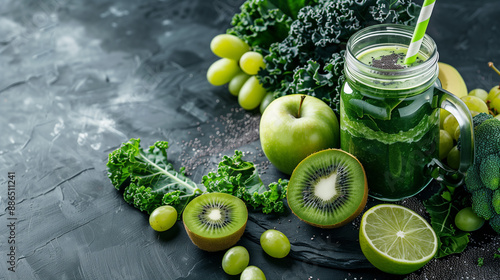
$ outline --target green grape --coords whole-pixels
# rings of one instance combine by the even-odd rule
[[[480,88],[476,88],[476,89],[471,90],[468,95],[471,96],[475,96],[479,98],[485,102],[486,102],[488,96],[488,92],[485,90]]]
[[[256,75],[258,72],[260,68],[265,68],[266,66],[262,54],[253,51],[249,51],[242,55],[239,61],[240,66],[242,70],[246,73],[250,75]]]
[[[450,135],[454,135],[455,131],[458,126],[458,122],[454,116],[450,114],[445,119],[443,123],[443,127],[442,129],[446,130]]]
[[[441,129],[440,132],[439,152],[439,159],[442,160],[447,156],[449,152],[453,147],[453,139],[450,134],[446,131]]]
[[[247,81],[250,76],[247,74],[243,72],[241,72],[233,77],[229,83],[228,88],[230,93],[234,96],[238,96],[239,93],[241,88],[246,81]]]
[[[229,82],[240,70],[236,60],[225,58],[221,58],[212,64],[207,71],[207,79],[212,85],[217,86],[223,85]]]
[[[236,246],[229,249],[224,255],[222,261],[222,267],[225,272],[230,275],[237,275],[243,272],[244,269],[248,266],[249,262],[249,254],[246,248],[242,246]]]
[[[151,214],[149,218],[149,222],[151,227],[156,231],[160,232],[165,231],[169,229],[174,225],[177,220],[177,212],[175,208],[171,206],[167,205],[165,206],[161,206],[155,209]]]
[[[495,118],[500,120],[500,114],[497,114],[495,117]]]
[[[249,266],[241,273],[240,278],[240,280],[266,280],[266,279],[265,275],[261,269],[255,266]]]
[[[499,114],[500,112],[500,95],[498,95],[495,99],[491,101],[490,105],[490,109],[496,114]]]
[[[287,237],[281,232],[273,229],[269,229],[262,234],[260,238],[260,243],[263,249],[266,253],[272,257],[277,258],[283,258],[287,256],[290,251],[291,247],[290,243]]]
[[[221,34],[214,37],[211,42],[210,47],[213,53],[220,57],[232,59],[236,61],[240,59],[243,54],[250,50],[250,48],[248,44],[238,37],[230,34]]]
[[[483,225],[485,221],[486,220],[478,216],[477,215],[472,209],[472,207],[466,207],[458,212],[455,217],[455,224],[459,230],[470,232],[473,231],[480,229]]]
[[[454,133],[452,138],[457,141],[458,141],[460,134],[460,128],[461,127],[457,126]]]
[[[490,89],[487,99],[487,101],[491,102],[495,99],[499,97],[500,97],[500,86],[494,86],[494,87]]]
[[[486,103],[483,100],[476,96],[469,96],[469,95],[461,98],[461,99],[466,105],[469,109],[471,111],[475,111],[479,113],[488,113],[488,107]]]
[[[443,129],[443,125],[444,121],[448,115],[449,115],[451,114],[447,111],[443,109],[440,109],[440,129]]]
[[[259,82],[256,76],[251,76],[244,84],[240,90],[238,97],[238,101],[241,107],[246,110],[252,110],[258,107],[266,93],[266,91]]]
[[[446,158],[448,166],[456,170],[458,170],[460,163],[460,152],[457,147],[458,146],[454,146],[449,152]]]
[[[265,109],[274,99],[274,94],[270,92],[265,95],[260,105],[259,110],[262,115]]]

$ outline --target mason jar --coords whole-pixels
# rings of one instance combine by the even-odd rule
[[[347,43],[344,70],[346,80],[341,93],[340,110],[341,148],[357,157],[364,167],[367,177],[370,197],[386,201],[394,201],[415,195],[424,189],[433,179],[452,185],[458,185],[462,183],[465,172],[472,163],[474,157],[472,120],[470,112],[464,103],[454,95],[441,88],[438,79],[438,52],[435,42],[427,34],[423,39],[416,62],[410,65],[404,64],[404,58],[413,33],[413,27],[391,24],[382,24],[365,28],[354,34]],[[460,130],[460,162],[458,170],[451,169],[439,160],[440,112],[441,108],[450,112],[458,122]]]

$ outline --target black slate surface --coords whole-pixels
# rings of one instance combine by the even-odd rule
[[[0,201],[2,206],[0,232],[0,279],[239,279],[223,273],[220,263],[223,253],[209,253],[198,250],[189,240],[180,222],[166,233],[155,233],[149,226],[147,216],[125,203],[106,177],[107,154],[130,138],[141,138],[144,147],[162,139],[170,141],[169,157],[177,168],[185,165],[193,181],[200,181],[202,176],[215,168],[222,155],[231,155],[235,148],[244,151],[247,159],[258,163],[266,184],[285,176],[271,166],[260,149],[258,134],[259,113],[243,111],[224,87],[212,87],[205,79],[206,69],[217,58],[210,52],[209,43],[212,37],[225,31],[243,0],[135,1],[3,0],[0,4]],[[357,241],[359,218],[341,229],[321,230],[302,223],[289,212],[279,217],[251,212],[247,229],[239,244],[249,248],[251,264],[261,267],[268,279],[494,279],[500,277],[500,261],[491,257],[500,245],[500,238],[487,229],[472,235],[473,241],[464,253],[432,261],[425,268],[406,276],[387,275],[371,267],[361,253]],[[469,88],[490,89],[500,78],[486,66],[488,61],[500,61],[499,20],[500,2],[496,0],[470,1],[439,0],[436,4],[428,32],[438,44],[441,60],[455,66],[462,74]],[[276,228],[287,234],[292,243],[292,251],[286,259],[276,260],[263,253],[257,241],[261,233],[267,228]],[[8,207],[8,172],[15,173],[15,212],[11,216]],[[399,202],[424,214],[419,198],[412,198]],[[15,240],[15,272],[9,271],[10,245],[9,240]],[[418,197],[422,199],[438,187],[434,184]],[[477,267],[477,257],[485,257],[485,266]],[[15,229],[9,228],[9,218],[15,218]]]

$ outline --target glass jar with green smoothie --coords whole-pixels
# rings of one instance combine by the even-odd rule
[[[473,134],[471,116],[465,104],[452,94],[440,88],[438,84],[438,54],[435,42],[427,35],[423,39],[416,62],[407,66],[404,61],[413,32],[413,28],[401,25],[385,24],[372,26],[359,31],[351,37],[347,44],[345,62],[345,73],[346,81],[342,89],[340,108],[341,148],[357,157],[365,169],[367,176],[370,196],[381,200],[394,201],[415,195],[425,188],[433,178],[451,185],[461,184],[465,172],[473,160]],[[458,170],[453,170],[447,167],[438,160],[439,146],[439,118],[440,108],[447,110],[457,118],[460,129],[460,166]]]

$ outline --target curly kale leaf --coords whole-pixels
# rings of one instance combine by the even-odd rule
[[[232,157],[224,156],[222,160],[219,164],[216,172],[211,172],[204,176],[202,181],[208,192],[219,192],[231,194],[243,200],[246,204],[251,206],[255,209],[261,209],[263,213],[272,213],[270,212],[281,213],[284,211],[283,199],[286,195],[286,188],[288,181],[284,180],[280,180],[276,183],[270,184],[267,188],[261,180],[259,176],[258,171],[254,164],[243,160],[243,152],[236,150]]]
[[[339,95],[344,79],[343,75],[344,51],[348,40],[356,31],[371,25],[383,23],[415,24],[421,7],[409,0],[346,0],[328,1],[322,0],[319,4],[304,7],[299,12],[296,20],[291,24],[288,36],[282,42],[271,44],[269,54],[265,56],[266,68],[258,73],[260,81],[268,91],[275,92],[275,97],[297,93],[307,93],[322,99],[334,109],[338,110]]]
[[[344,77],[342,74],[344,63],[343,54],[344,56],[344,50],[342,50],[338,53],[334,53],[329,61],[328,60],[323,68],[319,62],[312,60],[308,60],[306,65],[295,69],[292,83],[289,84],[287,90],[288,94],[305,94],[319,98],[326,102],[328,104],[338,104],[339,95],[331,96],[332,88],[336,92],[340,93],[341,88],[344,81]],[[282,96],[279,91],[277,95],[275,92],[275,97]]]
[[[317,2],[314,0],[268,0],[272,3],[277,7],[284,13],[294,19],[296,19],[299,11],[302,7],[307,6]]]
[[[421,8],[421,6],[417,5],[408,0],[377,0],[375,5],[371,6],[369,12],[372,17],[376,23],[391,23],[409,25],[415,25],[417,19]]]
[[[266,214],[273,213],[284,213],[285,209],[283,202],[283,200],[286,196],[288,180],[283,179],[279,179],[278,182],[274,182],[268,185],[268,190],[261,192],[254,192],[252,198],[254,208],[262,207],[262,212]]]
[[[186,176],[182,167],[179,171],[176,171],[172,164],[168,162],[167,154],[168,142],[164,141],[158,141],[147,150],[145,152],[140,146],[140,139],[131,139],[127,142],[122,144],[121,147],[109,154],[107,166],[108,170],[108,176],[115,188],[123,191],[124,200],[140,210],[150,214],[153,210],[162,205],[170,205],[175,207],[180,216],[186,204],[197,195],[203,193],[199,185],[195,183]]]
[[[243,152],[236,150],[233,157],[224,156],[216,172],[211,172],[202,178],[202,184],[197,184],[187,177],[183,167],[176,171],[172,164],[168,162],[167,154],[168,142],[164,141],[158,141],[145,152],[140,145],[140,139],[131,139],[117,149],[109,154],[107,166],[109,179],[115,188],[123,191],[124,200],[138,209],[149,214],[159,206],[168,205],[175,207],[180,218],[185,207],[194,197],[207,192],[219,192],[231,194],[241,199],[248,205],[265,213],[280,213],[284,212],[283,200],[286,194],[288,180],[280,180],[276,183],[272,183],[267,188],[260,179],[257,169],[253,163],[243,160]]]
[[[290,25],[293,20],[292,18],[284,13],[270,1],[264,0],[249,0],[244,2],[240,8],[241,12],[233,16],[231,23],[233,27],[227,30],[226,33],[235,35],[247,42],[252,47],[256,50],[265,53],[272,43],[281,41],[287,36]]]

